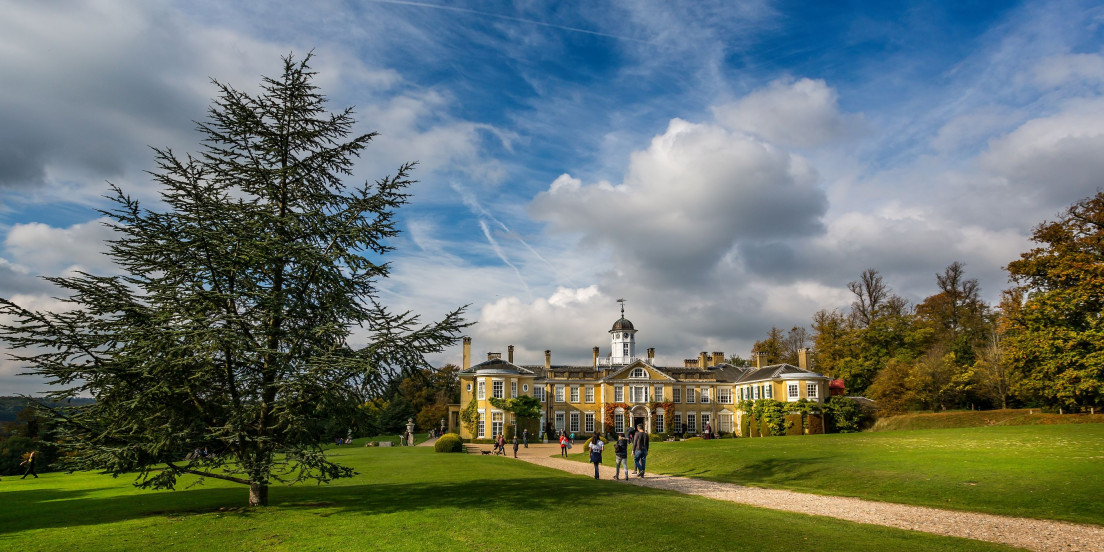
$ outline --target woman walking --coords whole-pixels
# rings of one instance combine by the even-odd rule
[[[26,470],[21,479],[25,479],[28,475],[32,475],[36,478],[39,478],[35,470],[35,459],[36,451],[32,450],[29,454],[28,458],[19,465],[21,466],[26,465]]]
[[[604,444],[601,439],[599,434],[595,433],[593,437],[591,438],[589,446],[590,450],[590,460],[594,467],[594,478],[599,480],[599,467],[602,461],[602,453],[604,449]]]

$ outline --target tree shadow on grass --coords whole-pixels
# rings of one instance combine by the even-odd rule
[[[12,490],[4,493],[5,510],[9,510],[0,522],[0,535],[22,531],[110,523],[152,516],[176,517],[206,514],[220,510],[228,515],[247,516],[283,509],[325,509],[328,513],[349,512],[369,515],[418,511],[426,509],[506,508],[517,510],[543,510],[589,504],[606,496],[647,491],[643,489],[583,478],[524,478],[481,479],[458,482],[385,483],[357,485],[304,485],[288,487],[275,486],[270,489],[270,508],[244,508],[246,488],[206,488],[175,491],[149,491],[113,497],[91,497],[88,492],[51,489]]]
[[[826,469],[821,462],[828,459],[825,457],[813,458],[790,459],[784,458],[771,458],[744,465],[737,466],[730,470],[719,470],[710,474],[704,472],[700,474],[688,473],[690,477],[700,477],[712,480],[748,485],[760,484],[775,485],[789,483],[797,480],[801,480],[822,472]]]

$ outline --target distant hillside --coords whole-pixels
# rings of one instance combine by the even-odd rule
[[[9,422],[16,421],[18,414],[28,406],[29,400],[22,397],[14,396],[0,396],[0,422]],[[74,398],[64,404],[75,406],[80,406],[94,403],[96,400],[89,398]],[[48,402],[43,399],[32,399],[44,404]]]
[[[870,431],[881,431],[980,427],[996,425],[1016,426],[1021,425],[1039,425],[1093,423],[1104,423],[1104,414],[1054,414],[1044,413],[1038,409],[1007,409],[1005,410],[977,411],[954,411],[937,413],[907,414],[878,419]]]

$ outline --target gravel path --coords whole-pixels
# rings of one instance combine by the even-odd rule
[[[649,474],[644,478],[633,477],[628,484],[651,487],[766,508],[834,518],[950,536],[994,542],[1043,552],[1104,552],[1104,527],[1066,522],[1019,518],[871,501],[854,498],[825,496],[781,490],[764,489],[681,477]],[[589,477],[593,476],[592,464],[567,460],[551,456],[560,452],[557,444],[536,444],[519,451],[518,458],[535,464]],[[626,484],[612,481],[614,473],[611,467],[601,466],[600,476],[617,484]],[[481,447],[490,450],[490,444]]]

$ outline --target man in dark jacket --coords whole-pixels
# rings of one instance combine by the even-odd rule
[[[636,431],[633,437],[634,459],[634,463],[638,477],[644,477],[646,460],[649,444],[649,435],[643,429],[642,425],[638,424],[636,427]]]
[[[618,433],[614,448],[616,461],[615,468],[615,479],[619,479],[619,474],[622,467],[624,465],[625,480],[629,480],[629,470],[627,460],[627,452],[629,444],[629,440],[625,437],[624,433]]]

